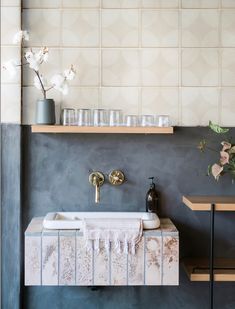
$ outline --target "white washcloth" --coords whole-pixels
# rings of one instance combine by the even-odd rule
[[[94,250],[99,253],[101,245],[103,242],[107,253],[109,252],[111,244],[114,245],[114,248],[117,253],[123,253],[128,254],[128,252],[134,255],[135,253],[136,246],[141,239],[143,231],[143,224],[141,219],[121,219],[99,218],[94,219],[83,219],[83,232],[86,245],[88,250],[92,250],[92,244],[94,240]]]

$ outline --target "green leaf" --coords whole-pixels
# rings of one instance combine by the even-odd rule
[[[210,176],[211,175],[211,171],[212,165],[208,165],[207,170],[207,176]]]
[[[214,124],[210,121],[209,120],[209,125],[210,129],[214,131],[215,133],[222,134],[229,132],[229,129],[227,128],[223,128],[216,124]]]

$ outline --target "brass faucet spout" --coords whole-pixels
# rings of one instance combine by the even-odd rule
[[[94,172],[89,175],[89,181],[94,187],[95,185],[95,202],[97,205],[100,201],[100,188],[103,184],[105,179],[103,174],[100,172]]]

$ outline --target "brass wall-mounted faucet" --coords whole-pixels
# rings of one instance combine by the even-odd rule
[[[95,185],[95,203],[99,203],[100,201],[100,187],[103,185],[105,178],[103,174],[103,173],[96,171],[94,172],[92,172],[89,176],[89,181],[94,187]]]
[[[97,203],[97,205],[100,201],[100,187],[104,184],[105,178],[104,174],[98,171],[93,171],[89,176],[89,181],[94,187],[95,185],[95,203]],[[109,175],[109,180],[110,184],[117,186],[123,184],[123,183],[125,180],[125,176],[123,172],[119,170],[113,170]]]

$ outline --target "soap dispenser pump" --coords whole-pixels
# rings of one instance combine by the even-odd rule
[[[150,181],[151,179],[150,189],[148,191],[146,195],[146,212],[156,213],[156,215],[158,211],[159,197],[159,196],[155,188],[155,183],[153,182],[154,178],[155,177],[149,177]]]

